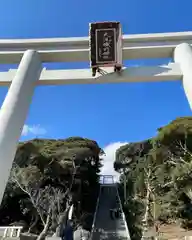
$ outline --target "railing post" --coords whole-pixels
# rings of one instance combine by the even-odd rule
[[[20,237],[21,230],[24,228],[20,226],[20,227],[17,228],[17,237]]]
[[[174,51],[174,60],[175,62],[180,64],[180,67],[183,74],[183,85],[185,93],[191,109],[192,109],[192,49],[190,45],[186,43],[182,43],[177,46]]]
[[[5,228],[4,235],[3,233],[3,237],[4,239],[7,235],[8,228]]]
[[[11,229],[10,237],[12,238],[13,236],[14,230],[15,230],[13,226]]]
[[[20,237],[21,228],[19,228],[17,232],[17,237]]]
[[[0,110],[0,203],[1,203],[4,193],[9,176],[12,165],[15,155],[17,147],[18,141],[20,137],[22,130],[28,111],[32,98],[37,79],[39,80],[42,68],[38,53],[32,50],[27,50],[24,54],[17,71],[16,75],[13,80],[6,97],[4,101]]]

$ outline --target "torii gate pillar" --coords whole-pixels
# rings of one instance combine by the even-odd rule
[[[16,75],[13,80],[6,97],[0,110],[0,204],[1,204],[6,186],[8,180],[15,155],[18,143],[23,127],[30,105],[36,84],[36,81],[39,80],[42,68],[41,62],[38,56],[38,53],[32,50],[27,50],[24,54],[17,71]]]
[[[183,74],[183,87],[187,98],[191,109],[192,109],[192,49],[190,45],[186,43],[182,43],[177,46],[174,51],[174,61],[180,65],[181,70]]]

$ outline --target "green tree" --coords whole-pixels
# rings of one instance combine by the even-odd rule
[[[54,234],[59,235],[61,223],[65,222],[70,206],[74,205],[73,217],[75,224],[82,222],[88,229],[91,228],[93,215],[99,187],[99,175],[101,164],[101,157],[103,152],[96,142],[88,139],[77,137],[71,137],[73,138],[55,140],[49,139],[35,139],[24,143],[20,143],[16,154],[15,161],[0,210],[0,218],[1,224],[7,225],[19,220],[25,221],[27,225],[27,231],[37,234],[41,238],[48,234]]]

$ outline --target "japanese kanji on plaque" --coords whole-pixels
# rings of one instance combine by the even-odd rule
[[[93,76],[95,75],[97,70],[101,67],[114,66],[114,70],[120,70],[122,66],[122,37],[121,26],[119,22],[98,22],[96,23],[90,23],[89,39],[90,47],[90,64],[93,71]]]

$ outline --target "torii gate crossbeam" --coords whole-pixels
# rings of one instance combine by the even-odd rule
[[[132,68],[128,68],[124,70],[120,74],[114,73],[109,69],[105,75],[92,77],[89,70],[76,70],[72,72],[71,70],[42,70],[42,62],[89,61],[89,53],[88,38],[47,39],[11,40],[0,40],[0,63],[20,63],[18,70],[11,70],[5,73],[0,73],[0,86],[5,85],[11,85],[0,111],[0,202],[1,202],[15,155],[19,139],[31,101],[34,90],[36,85],[59,84],[94,83],[119,82],[158,81],[175,79],[178,80],[183,78],[184,89],[191,108],[192,108],[192,86],[191,82],[192,74],[192,51],[191,47],[192,41],[192,32],[186,32],[182,33],[148,34],[138,35],[124,35],[123,40],[123,59],[154,58],[171,58],[174,53],[175,64],[164,66]]]
[[[42,62],[82,62],[89,61],[89,37],[73,37],[71,38],[59,38],[37,39],[7,39],[0,40],[0,63],[19,63],[23,55],[26,50],[31,49],[38,51]],[[123,60],[132,59],[159,58],[171,58],[173,54],[175,47],[182,43],[192,44],[192,32],[180,32],[176,33],[165,33],[145,34],[123,35]]]

